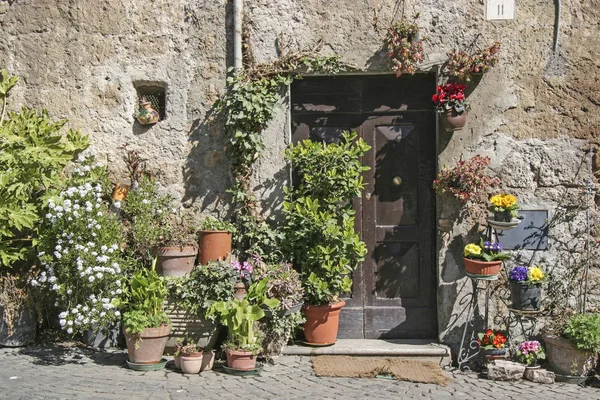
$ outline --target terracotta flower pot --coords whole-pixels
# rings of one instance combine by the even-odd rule
[[[568,339],[554,335],[543,335],[543,339],[545,346],[548,363],[548,369],[560,375],[573,376],[580,376],[593,369],[596,364],[597,354],[591,353],[587,353],[577,349]]]
[[[247,293],[247,289],[246,285],[242,282],[236,282],[234,285],[234,297],[239,300],[241,301],[242,300],[246,297]]]
[[[251,370],[256,368],[256,356],[252,352],[248,351],[231,350],[227,350],[226,354],[227,356],[227,365],[229,368],[241,370]]]
[[[180,365],[181,371],[185,374],[196,374],[200,372],[202,366],[203,360],[203,352],[197,353],[192,353],[188,355],[181,355],[180,361]]]
[[[205,351],[203,352],[202,365],[200,371],[211,370],[212,370],[213,366],[214,366],[215,352],[214,350],[210,351]]]
[[[227,231],[200,231],[199,236],[199,263],[205,265],[210,261],[217,261],[226,259],[231,250],[232,234]]]
[[[125,332],[128,353],[129,361],[138,364],[155,364],[161,361],[166,344],[171,328],[168,324],[157,328],[146,328],[142,333],[133,335]],[[136,341],[138,345],[136,349]]]
[[[306,320],[304,327],[305,338],[307,343],[319,345],[328,345],[336,342],[339,325],[339,316],[342,308],[345,304],[344,300],[334,304],[315,306],[305,306],[304,309]]]
[[[160,275],[170,277],[182,277],[191,272],[194,266],[197,253],[197,248],[193,246],[173,246],[169,247],[160,247],[153,249],[152,254],[158,257],[156,265],[157,271]]]
[[[453,110],[443,113],[439,114],[441,124],[446,132],[452,132],[462,130],[466,124],[467,116],[466,112],[459,114]]]
[[[463,257],[465,267],[465,271],[470,274],[479,276],[486,277],[496,276],[499,272],[502,264],[502,260],[488,262],[470,259]]]

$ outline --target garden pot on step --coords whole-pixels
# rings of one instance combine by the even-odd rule
[[[548,362],[548,369],[558,374],[568,376],[580,376],[592,370],[596,364],[597,358],[597,354],[582,351],[577,349],[568,339],[555,335],[542,335],[546,350],[546,355]]]
[[[167,340],[171,329],[169,325],[165,325],[157,328],[146,328],[142,333],[133,335],[125,332],[129,360],[131,363],[142,364],[155,364],[161,361]],[[138,345],[136,349],[136,341]]]
[[[344,300],[335,304],[312,306],[304,306],[304,312],[306,319],[304,330],[305,337],[308,344],[323,345],[335,344],[339,326],[339,316],[342,308],[345,304]]]
[[[227,231],[200,231],[199,236],[199,264],[205,265],[210,261],[225,260],[231,251],[232,234]]]
[[[163,276],[170,277],[182,277],[191,272],[194,266],[197,253],[197,248],[193,246],[172,246],[168,247],[156,247],[152,252],[157,258],[156,268],[158,273]]]

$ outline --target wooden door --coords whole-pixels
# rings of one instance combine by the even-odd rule
[[[328,142],[337,140],[343,130],[356,130],[372,148],[365,156],[363,162],[372,169],[365,174],[366,189],[364,195],[353,202],[356,211],[356,227],[369,248],[366,258],[353,274],[353,291],[341,313],[339,338],[433,338],[437,336],[435,263],[433,258],[435,226],[432,184],[435,173],[435,115],[430,98],[435,89],[435,81],[431,75],[410,77],[378,76],[359,76],[306,78],[291,85],[293,142],[308,138]]]

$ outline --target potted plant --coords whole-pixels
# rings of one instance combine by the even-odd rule
[[[236,228],[231,223],[211,217],[206,217],[200,225],[199,232],[199,263],[203,265],[210,261],[225,260],[231,251],[232,235]]]
[[[486,167],[490,164],[491,160],[488,156],[475,155],[467,160],[460,160],[454,167],[444,167],[438,174],[437,178],[433,183],[433,187],[437,194],[441,195],[446,193],[450,194],[463,203],[474,202],[487,201],[487,195],[491,188],[499,186],[500,182],[499,178],[491,177],[486,171]]]
[[[517,351],[517,356],[519,360],[523,363],[529,368],[538,368],[538,360],[545,359],[545,354],[544,349],[540,342],[536,340],[531,340],[529,341],[525,341],[520,344]]]
[[[526,267],[522,266],[514,266],[509,273],[509,279],[511,290],[511,294],[512,308],[517,310],[536,311],[540,309],[542,284],[546,277],[541,267],[535,266]]]
[[[285,232],[288,239],[287,250],[292,256],[294,265],[299,269],[305,293],[305,304],[304,309],[306,320],[304,331],[307,343],[332,344],[336,341],[340,310],[346,304],[340,296],[351,291],[352,281],[349,275],[364,258],[367,251],[366,246],[354,228],[354,213],[351,202],[354,197],[359,195],[364,186],[362,174],[367,168],[361,162],[361,158],[370,147],[355,133],[344,132],[338,143],[317,143],[306,140],[286,150],[286,158],[293,165],[296,178],[293,187],[286,188],[283,209],[286,219]]]
[[[227,301],[233,298],[234,290],[234,284],[237,280],[237,274],[228,261],[211,261],[207,264],[195,266],[188,276],[170,280],[169,297],[167,309],[171,319],[178,322],[175,327],[170,340],[171,342],[178,337],[182,338],[189,333],[196,339],[195,343],[206,349],[216,347],[219,334],[216,314],[206,317],[206,313],[213,303],[221,301]]]
[[[558,374],[565,376],[583,376],[593,369],[596,364],[598,352],[600,349],[600,317],[598,314],[585,313],[573,315],[566,320],[559,335],[553,334],[546,334],[542,336],[545,344],[549,364],[548,368]]]
[[[171,196],[162,194],[156,181],[147,175],[142,175],[138,186],[130,192],[126,203],[122,205],[123,215],[126,222],[126,230],[131,250],[136,257],[149,264],[157,256],[157,272],[163,276],[180,277],[190,272],[194,266],[197,253],[197,246],[194,236],[183,219],[173,211],[172,204],[173,200]]]
[[[234,285],[234,297],[235,297],[241,300],[246,295],[248,286],[252,283],[252,277],[253,267],[250,263],[246,261],[242,262],[236,261],[232,261],[231,266],[235,272],[237,276],[237,280]]]
[[[486,359],[488,360],[501,359],[506,358],[506,346],[508,337],[503,331],[499,330],[488,329],[482,333],[478,333],[478,338],[477,342]]]
[[[155,364],[160,363],[171,328],[169,318],[163,307],[168,293],[168,289],[162,277],[155,272],[155,262],[150,269],[139,266],[131,278],[124,282],[122,297],[114,301],[113,305],[121,309],[123,317],[123,324],[126,340],[129,360],[129,364]]]
[[[275,308],[279,305],[279,301],[275,299],[269,299],[262,297],[254,297],[251,302],[247,297],[240,300],[235,298],[228,301],[215,302],[207,312],[207,316],[217,315],[219,319],[228,329],[228,340],[224,345],[227,356],[227,364],[229,368],[240,370],[250,370],[256,368],[256,356],[261,349],[260,340],[254,327],[255,322],[264,317],[265,313],[261,306],[264,304],[271,308]]]
[[[423,40],[419,39],[419,28],[416,20],[420,17],[418,12],[411,21],[403,16],[400,20],[394,22],[387,30],[384,42],[387,51],[387,55],[392,63],[392,69],[398,78],[404,73],[411,74],[415,74],[417,64],[423,62]]]
[[[464,82],[468,82],[472,80],[474,76],[482,75],[496,65],[498,61],[498,56],[501,44],[500,42],[495,42],[488,46],[484,47],[483,49],[477,48],[473,45],[466,50],[458,50],[454,49],[447,53],[448,59],[442,68],[442,74],[451,78],[459,80]]]
[[[491,205],[489,209],[494,215],[494,221],[503,222],[510,222],[518,216],[518,210],[520,207],[517,202],[517,198],[513,195],[508,193],[501,194],[495,195],[490,198]]]
[[[187,344],[189,345],[182,346],[180,352],[180,365],[181,371],[185,374],[196,374],[200,372],[203,362],[203,348],[195,344]]]
[[[432,97],[436,110],[440,118],[442,125],[446,132],[452,132],[462,130],[466,123],[467,113],[470,108],[470,106],[466,99],[464,92],[466,86],[461,84],[451,83],[437,86],[437,91]]]
[[[495,276],[499,273],[503,260],[510,259],[510,254],[501,252],[503,248],[500,243],[496,243],[489,241],[484,242],[481,238],[479,245],[472,243],[465,246],[463,254],[463,260],[467,274],[477,277],[491,277]]]

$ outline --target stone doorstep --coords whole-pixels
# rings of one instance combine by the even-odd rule
[[[323,347],[314,347],[298,344],[288,346],[283,349],[283,355],[300,355],[304,356],[323,355],[343,355],[366,356],[384,356],[413,358],[439,362],[442,367],[451,365],[452,362],[450,348],[442,344],[426,340],[410,340],[392,339],[388,340],[366,339],[338,339],[334,345]]]

